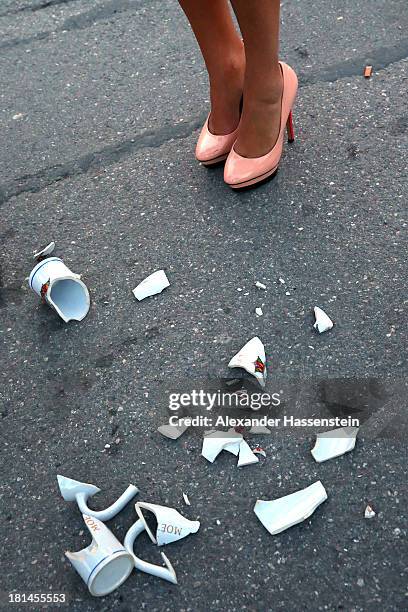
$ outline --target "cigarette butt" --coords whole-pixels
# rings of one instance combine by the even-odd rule
[[[372,66],[366,66],[364,72],[364,77],[366,78],[370,78],[372,74]]]

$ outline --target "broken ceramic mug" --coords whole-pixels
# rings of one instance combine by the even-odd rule
[[[323,462],[342,455],[353,450],[356,444],[356,438],[359,428],[357,427],[347,427],[316,434],[316,440],[314,448],[310,451],[316,462]]]
[[[96,518],[83,514],[84,521],[93,539],[89,546],[77,552],[68,552],[64,553],[85,583],[93,596],[101,597],[110,593],[120,586],[128,577],[132,571],[134,566],[133,557],[104,524]]]
[[[277,534],[303,521],[311,516],[318,506],[327,499],[327,493],[322,483],[318,481],[304,489],[283,497],[271,501],[257,500],[254,507],[254,511],[258,518],[267,530],[273,535]]]
[[[266,369],[266,359],[264,345],[258,337],[254,337],[244,345],[244,346],[230,361],[228,365],[229,368],[242,368],[257,379],[261,386],[264,387],[266,383],[267,370]]]
[[[175,571],[166,555],[161,551],[161,555],[166,567],[164,567],[144,561],[135,555],[134,550],[134,543],[136,539],[141,533],[145,531],[145,524],[143,520],[139,519],[132,525],[125,536],[124,545],[126,549],[132,556],[135,568],[143,572],[160,578],[177,585],[177,579]]]
[[[138,493],[138,489],[133,485],[129,485],[125,491],[114,503],[104,510],[96,511],[89,508],[87,504],[88,498],[101,491],[99,488],[91,484],[85,483],[59,475],[57,475],[58,484],[62,497],[67,501],[76,501],[81,512],[96,518],[102,521],[106,521],[111,519],[122,510],[133,497]]]
[[[143,280],[132,292],[138,301],[140,301],[146,298],[160,293],[166,288],[170,286],[169,281],[164,270],[160,270],[153,273]]]
[[[53,242],[46,247],[35,254],[34,257],[38,262],[32,271],[29,278],[29,286],[41,299],[57,312],[60,317],[66,322],[73,320],[81,321],[88,313],[90,306],[90,298],[88,290],[78,274],[73,273],[64,263],[60,258],[49,256],[56,246]]]
[[[200,521],[192,521],[184,517],[175,509],[155,504],[143,502],[137,502],[135,506],[136,511],[139,517],[143,522],[145,528],[152,542],[160,546],[180,540],[192,533],[196,533],[200,527]],[[153,534],[142,512],[142,509],[151,511],[155,516],[157,521],[156,538]]]

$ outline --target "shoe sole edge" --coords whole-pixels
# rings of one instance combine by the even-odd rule
[[[237,190],[252,186],[267,180],[268,178],[272,178],[277,172],[279,166],[278,166],[252,179],[245,181],[241,183],[232,184],[227,182],[227,185],[233,189]]]

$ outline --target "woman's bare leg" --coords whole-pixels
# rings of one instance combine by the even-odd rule
[[[278,63],[279,45],[279,34],[280,0],[231,0],[244,39],[246,59],[246,67],[244,87],[244,101],[242,117],[237,141],[234,147],[237,152],[246,157],[257,157],[268,153],[276,142],[279,133],[282,87],[282,74]]]
[[[201,50],[209,75],[211,106],[210,129],[214,134],[226,134],[232,132],[238,126],[240,114],[240,101],[242,96],[245,66],[245,56],[242,42],[235,27],[227,0],[178,0],[189,21]]]

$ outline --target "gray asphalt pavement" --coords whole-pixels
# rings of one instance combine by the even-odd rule
[[[407,610],[407,449],[405,436],[361,437],[353,453],[319,466],[309,454],[315,436],[280,432],[255,440],[267,450],[266,462],[239,470],[226,452],[212,465],[200,457],[200,436],[187,434],[174,443],[155,432],[167,417],[167,388],[198,380],[204,384],[229,374],[227,361],[256,333],[266,346],[270,371],[280,378],[366,377],[403,380],[407,371],[407,278],[408,13],[406,0],[283,1],[281,56],[299,72],[301,86],[295,112],[297,141],[286,149],[277,178],[254,191],[234,193],[222,183],[222,167],[209,171],[195,163],[193,152],[199,129],[208,111],[206,74],[189,28],[175,0],[2,0],[0,7],[0,205],[1,209],[0,310],[0,353],[2,571],[0,602],[6,609],[38,610],[39,606],[6,606],[9,591],[66,593],[71,611],[163,611],[308,610]],[[101,487],[93,505],[103,509],[132,482],[140,488],[139,499],[171,505],[202,524],[200,532],[166,549],[178,575],[178,587],[136,572],[118,591],[100,600],[93,599],[63,554],[89,544],[78,509],[59,498],[57,472]],[[64,261],[87,282],[93,301],[85,321],[66,325],[27,288],[33,250],[53,239]],[[256,498],[271,499],[294,492],[321,478],[330,497],[309,520],[277,536],[270,536],[251,511]],[[137,304],[130,291],[150,272],[164,267],[172,284],[163,294]],[[313,305],[324,307],[336,323],[332,331],[319,337],[311,330]],[[131,504],[108,525],[121,540],[136,516]],[[140,556],[159,564],[160,555],[144,536],[137,545]],[[364,520],[364,507],[370,500],[379,514],[371,521]],[[375,67],[371,80],[361,77],[366,63]],[[265,293],[253,288],[256,279],[268,285]],[[183,507],[182,492],[188,493],[192,507]],[[253,310],[262,304],[264,316],[257,319]]]

